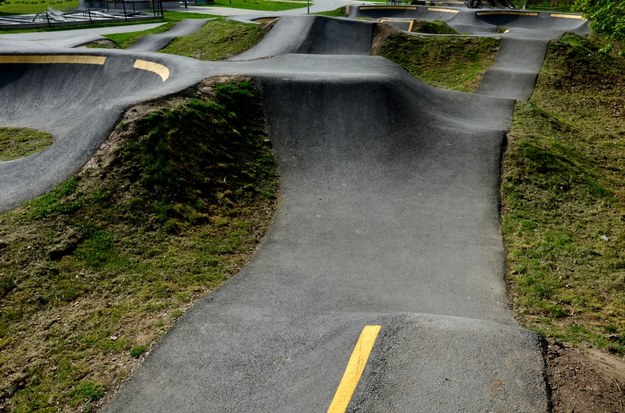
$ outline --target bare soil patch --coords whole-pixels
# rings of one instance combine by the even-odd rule
[[[593,413],[615,413],[625,412],[625,362],[622,358],[594,349],[580,349],[552,340],[548,346],[546,357],[548,368],[548,378],[552,393],[553,413],[572,413],[576,412]]]

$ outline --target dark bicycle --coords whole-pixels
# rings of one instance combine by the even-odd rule
[[[475,9],[479,9],[483,8],[483,4],[482,0],[469,0],[467,3],[467,7],[470,8]]]

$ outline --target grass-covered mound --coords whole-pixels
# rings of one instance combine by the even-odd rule
[[[186,56],[208,61],[222,60],[241,53],[256,45],[266,34],[270,30],[271,24],[260,24],[244,23],[231,20],[217,19],[208,22],[196,32],[176,39],[162,50],[161,52]],[[146,36],[163,33],[172,28],[187,13],[173,12],[167,12],[168,23],[153,29],[136,32],[121,33],[105,35],[105,41],[100,40],[90,43],[88,47],[103,48],[127,48]],[[208,16],[190,13],[195,18],[206,18]]]
[[[518,104],[504,164],[502,193],[503,213],[503,227],[509,262],[508,278],[514,307],[524,323],[549,337],[584,346],[604,348],[621,354],[625,353],[625,98],[625,59],[607,53],[602,40],[597,37],[586,39],[570,34],[551,45],[534,94],[529,102]]]
[[[249,259],[268,226],[276,200],[277,180],[272,151],[265,131],[263,114],[254,86],[244,79],[220,84],[205,83],[178,96],[130,109],[98,154],[80,172],[44,196],[0,216],[0,411],[90,411],[129,375],[139,359],[193,302],[237,271]]]
[[[438,20],[415,20],[412,26],[411,32],[430,34],[458,34],[460,33],[446,23],[446,22]]]
[[[161,52],[181,55],[209,61],[220,60],[239,54],[251,48],[259,42],[265,35],[271,26],[266,24],[259,24],[243,23],[235,21],[219,19],[210,21],[195,33],[175,39],[172,43],[162,50]]]
[[[499,48],[501,40],[497,39],[482,37],[473,38],[469,37],[414,36],[397,32],[391,35],[373,49],[373,53],[386,58],[400,65],[415,77],[434,86],[450,89],[469,92],[477,89],[484,73],[493,63]]]

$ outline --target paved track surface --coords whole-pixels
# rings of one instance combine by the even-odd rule
[[[97,54],[90,52],[90,56],[100,56],[106,58],[105,64],[50,63],[40,64],[26,62],[27,55],[17,56],[21,63],[4,63],[0,54],[0,123],[5,126],[30,127],[51,132],[55,138],[55,143],[42,152],[17,160],[0,163],[0,212],[12,208],[24,201],[47,192],[55,185],[65,180],[88,161],[115,125],[124,109],[130,105],[180,90],[197,82],[202,76],[193,76],[198,71],[190,69],[184,58],[169,56],[104,51]],[[152,62],[165,64],[171,74],[166,83],[157,73],[133,68],[137,59],[146,59]],[[83,51],[68,49],[58,49],[56,55],[74,57],[84,55]],[[55,55],[55,50],[46,49],[43,53]]]
[[[589,29],[587,21],[579,18],[575,15],[556,13],[542,13],[520,10],[506,10],[486,9],[477,11],[464,8],[458,8],[443,6],[428,7],[410,6],[362,6],[350,8],[349,18],[358,18],[363,17],[377,19],[386,17],[409,18],[424,20],[442,20],[457,30],[462,33],[481,34],[492,34],[497,33],[497,28],[504,27],[510,30],[512,37],[536,37],[544,39],[553,39],[568,31],[587,35]]]
[[[145,24],[76,30],[11,34],[4,34],[0,35],[0,52],[18,50],[22,51],[31,50],[41,50],[59,48],[70,48],[80,46],[93,41],[102,39],[105,34],[130,32],[148,30],[161,26],[164,23],[152,23],[150,24]]]
[[[349,55],[369,55],[373,33],[373,25],[368,23],[333,19],[312,18],[307,16],[298,16],[278,21],[275,26],[256,47],[230,60],[247,60],[260,59],[292,53],[303,54]]]
[[[477,94],[464,94],[431,88],[382,58],[366,56],[366,43],[371,41],[371,24],[312,18],[283,18],[269,39],[235,61],[210,64],[148,53],[139,57],[168,66],[171,73],[166,81],[152,72],[128,68],[132,58],[128,52],[102,52],[110,57],[102,68],[0,63],[0,103],[15,106],[0,114],[1,123],[52,130],[59,142],[41,154],[0,165],[0,178],[11,171],[13,178],[0,184],[4,209],[45,190],[81,166],[111,128],[125,105],[182,89],[209,75],[240,74],[253,76],[261,87],[271,136],[282,177],[282,202],[271,230],[255,258],[238,276],[196,305],[177,324],[105,411],[110,412],[262,412],[325,411],[329,406],[361,329],[367,324],[383,326],[349,410],[373,412],[549,411],[540,338],[518,327],[507,307],[503,275],[504,258],[498,218],[499,164],[514,101],[508,97],[532,87],[522,78],[514,92],[500,93],[497,86],[512,80],[497,75]],[[515,48],[524,48],[526,43],[506,43],[496,64],[504,70]],[[349,50],[335,40],[356,33],[364,37]],[[49,169],[57,170],[42,186],[22,191]],[[539,52],[530,51],[532,64],[523,71],[537,71]],[[58,157],[73,159],[52,169]],[[82,90],[77,98],[69,99],[67,91]],[[20,190],[21,194],[6,199],[4,193]],[[114,88],[107,76],[114,77],[120,88]]]
[[[477,92],[481,94],[520,100],[528,99],[532,93],[545,56],[549,40],[516,38],[510,37],[503,40],[494,64],[485,74]]]

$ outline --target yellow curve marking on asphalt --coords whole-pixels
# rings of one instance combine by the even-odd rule
[[[428,7],[429,12],[430,11],[437,12],[451,13],[455,14],[459,13],[459,10],[450,9],[442,8]]]
[[[358,10],[416,10],[416,6],[362,6],[358,8],[360,9]]]
[[[335,395],[331,404],[326,413],[344,413],[347,408],[366,365],[378,335],[381,329],[380,325],[364,326],[353,352],[348,363],[342,379],[336,391]]]
[[[169,69],[165,66],[161,64],[145,60],[137,59],[134,64],[132,68],[149,71],[154,73],[158,75],[162,78],[163,82],[169,78],[170,74]]]
[[[558,18],[573,19],[585,20],[583,16],[579,15],[563,14],[552,13],[551,15],[550,13],[550,17],[554,18]]]
[[[81,64],[104,65],[107,57],[101,56],[75,55],[4,55],[0,57],[0,63],[5,64]]]
[[[540,14],[536,12],[526,12],[504,11],[486,11],[484,12],[477,12],[478,17],[479,16],[488,15],[516,15],[523,16],[536,17]]]

